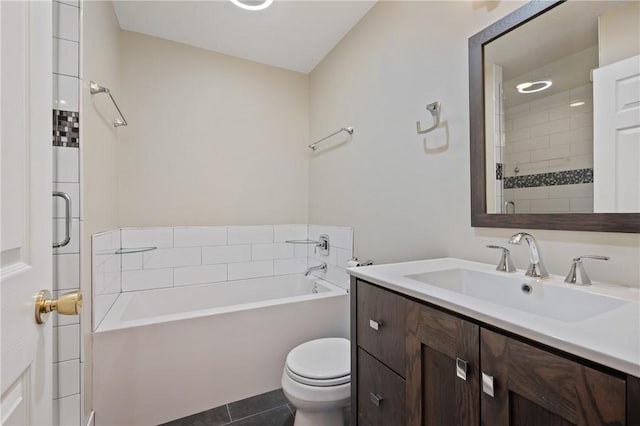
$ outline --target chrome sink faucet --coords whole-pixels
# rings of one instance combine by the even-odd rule
[[[538,248],[535,238],[530,234],[523,232],[519,232],[511,237],[508,242],[515,245],[520,245],[523,239],[526,241],[530,250],[530,265],[524,275],[535,278],[544,279],[550,277],[542,261],[540,251]]]
[[[326,272],[327,268],[327,264],[325,262],[321,262],[321,264],[319,265],[310,267],[305,271],[304,276],[307,276],[312,272],[316,270],[323,271],[321,272]]]

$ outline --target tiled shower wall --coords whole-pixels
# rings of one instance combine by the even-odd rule
[[[310,266],[326,262],[328,266],[327,272],[314,274],[346,289],[350,282],[346,273],[347,261],[353,257],[353,233],[351,228],[313,225],[300,225],[221,226],[209,227],[143,228],[115,230],[94,235],[92,244],[93,266],[94,330],[98,326],[121,292],[145,290],[302,273]],[[314,245],[285,243],[286,240],[318,240],[321,234],[329,234],[330,244],[329,255],[324,255],[314,249]],[[153,250],[141,251],[151,247],[157,247]],[[120,248],[121,254],[115,254]]]
[[[592,84],[579,87],[554,94],[538,100],[506,108],[506,140],[504,156],[504,199],[515,201],[517,213],[566,212],[591,212],[593,208],[593,126],[592,115],[593,107]],[[578,101],[584,104],[570,106]]]
[[[53,1],[53,103],[52,107],[53,131],[53,191],[66,192],[72,199],[72,229],[70,243],[64,247],[53,250],[53,297],[80,288],[80,250],[79,229],[80,225],[79,108],[79,40],[80,1]],[[53,322],[53,425],[70,426],[77,426],[81,424],[81,400],[83,361],[81,355],[80,334],[80,316],[53,315]],[[53,201],[53,241],[64,240],[65,207],[62,199],[55,197]]]

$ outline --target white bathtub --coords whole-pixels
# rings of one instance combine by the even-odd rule
[[[280,387],[280,378],[286,355],[297,344],[316,338],[334,336],[349,337],[349,310],[348,295],[344,290],[325,281],[297,276],[279,276],[266,278],[126,293],[121,294],[93,335],[93,399],[97,425],[155,425]]]

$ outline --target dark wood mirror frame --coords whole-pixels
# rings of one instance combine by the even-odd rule
[[[640,233],[640,213],[588,213],[526,214],[487,214],[485,154],[486,145],[485,140],[484,75],[484,45],[513,30],[565,1],[543,1],[535,0],[530,2],[473,36],[469,40],[469,79],[470,101],[470,154],[471,198],[471,227],[514,228],[581,231]]]

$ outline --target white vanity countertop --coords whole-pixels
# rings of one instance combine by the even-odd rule
[[[640,378],[640,289],[594,282],[591,286],[583,287],[563,283],[563,277],[553,276],[553,280],[543,282],[526,277],[521,269],[514,273],[497,272],[493,265],[451,258],[438,259],[350,268],[346,271],[351,275],[420,300],[426,301],[513,333],[632,375]],[[449,269],[468,269],[503,276],[516,277],[533,287],[533,294],[544,294],[544,286],[566,287],[576,291],[599,294],[628,301],[613,309],[576,321],[564,321],[523,311],[432,285],[405,276]]]

